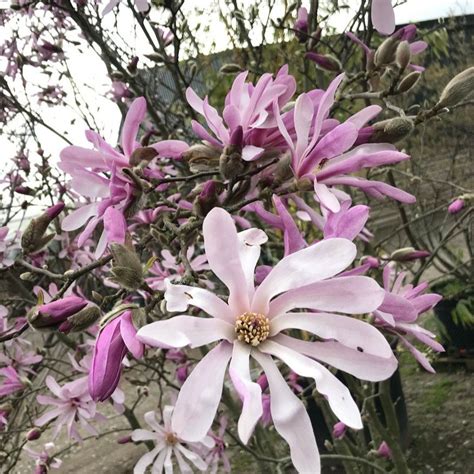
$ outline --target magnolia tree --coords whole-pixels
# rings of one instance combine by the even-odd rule
[[[345,6],[340,2],[293,4],[269,0],[258,5],[225,0],[212,5],[213,16],[185,1],[18,1],[1,13],[4,33],[1,87],[3,138],[17,149],[2,178],[0,349],[0,429],[3,472],[14,472],[19,459],[38,474],[67,465],[64,455],[74,446],[83,449],[89,440],[109,437],[120,443],[137,443],[133,473],[246,471],[319,473],[323,463],[341,464],[347,472],[408,472],[394,398],[389,387],[402,351],[410,354],[431,373],[430,353],[444,351],[434,335],[419,324],[419,317],[434,307],[441,297],[410,277],[430,254],[421,248],[388,249],[371,245],[370,198],[410,206],[417,198],[395,184],[390,167],[411,158],[394,145],[419,125],[467,103],[474,84],[472,67],[453,78],[434,102],[414,109],[412,91],[423,74],[418,55],[429,46],[419,38],[414,24],[396,29],[391,0],[363,0],[345,32],[335,32],[330,18]],[[103,139],[109,125],[111,100],[124,112],[119,141]],[[216,54],[209,27],[219,21],[231,50]],[[95,85],[93,91],[70,69],[78,57]],[[470,215],[467,191],[450,205],[450,213]],[[84,128],[88,145],[80,146],[70,136]],[[412,105],[406,108],[396,105],[399,96]],[[123,419],[111,426],[108,418]]]

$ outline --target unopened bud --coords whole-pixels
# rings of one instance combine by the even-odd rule
[[[134,74],[137,72],[137,68],[139,60],[140,59],[136,56],[132,58],[130,62],[127,66],[128,71],[132,74]]]
[[[470,67],[454,77],[447,85],[444,89],[437,104],[434,106],[434,110],[439,110],[443,108],[454,106],[469,98],[473,95],[474,85],[474,67]]]
[[[201,170],[209,168],[218,163],[221,152],[217,149],[209,145],[201,144],[197,144],[191,146],[187,151],[183,153],[182,157],[185,161],[189,163],[190,170],[194,172],[197,172]]]
[[[238,73],[242,71],[242,68],[237,64],[231,63],[227,63],[229,64],[224,64],[218,71],[222,74],[234,74]]]
[[[27,320],[32,327],[36,329],[42,329],[57,328],[70,317],[81,311],[87,305],[87,301],[80,297],[74,296],[69,296],[61,299],[37,306],[30,311],[27,316]]]
[[[29,272],[24,272],[19,275],[20,279],[24,281],[31,281],[35,278],[34,277],[33,273]]]
[[[373,143],[395,143],[409,135],[414,128],[413,121],[407,118],[401,117],[394,118],[375,123],[373,126],[373,133],[369,141]]]
[[[460,212],[465,206],[465,202],[463,199],[457,198],[450,204],[448,208],[448,212],[451,214],[456,214]]]
[[[86,329],[96,322],[101,317],[101,313],[98,307],[94,306],[88,306],[77,313],[70,317],[59,326],[58,330],[64,333],[74,332],[78,332],[82,331]]]
[[[410,261],[423,258],[430,256],[430,252],[423,250],[417,250],[412,247],[405,247],[407,248],[402,248],[395,251],[391,254],[389,258],[394,261],[402,262],[406,261]]]
[[[125,435],[127,436],[123,436],[117,439],[117,443],[120,444],[126,444],[132,442],[132,438],[131,435]]]
[[[162,54],[155,52],[154,53],[146,54],[145,55],[147,58],[157,63],[159,63],[164,62],[166,58]]]
[[[328,452],[332,452],[334,451],[334,447],[332,443],[327,438],[324,442],[324,445]]]
[[[391,64],[395,59],[396,52],[397,48],[399,42],[397,38],[391,36],[384,40],[380,46],[376,50],[374,58],[374,63],[376,67]]]
[[[219,159],[219,168],[221,174],[224,179],[232,179],[240,175],[244,171],[246,167],[246,163],[242,159],[241,148],[234,145],[227,145],[224,149]]]
[[[42,433],[40,429],[36,428],[33,428],[26,434],[26,438],[29,442],[30,441],[36,440],[40,438]]]
[[[411,56],[410,46],[408,41],[401,41],[398,45],[396,50],[395,59],[398,66],[401,70],[405,70],[410,62]]]
[[[420,78],[422,74],[420,71],[413,71],[404,77],[400,82],[397,88],[397,93],[402,93],[406,92],[412,88],[417,83]]]
[[[320,27],[316,27],[318,28],[310,34],[310,38],[308,41],[308,49],[311,50],[318,44],[321,38],[322,33],[322,29]]]
[[[92,297],[96,302],[101,303],[103,300],[103,296],[99,293],[93,290],[92,293]]]
[[[319,67],[325,70],[330,71],[339,72],[342,68],[340,61],[335,57],[329,54],[325,55],[312,52],[307,52],[305,57],[316,63]]]
[[[113,243],[108,245],[113,258],[113,264],[111,272],[113,276],[112,280],[126,289],[134,291],[141,287],[143,280],[143,271],[141,263],[134,249],[121,244]]]
[[[129,162],[131,166],[136,166],[143,162],[147,163],[157,156],[158,152],[154,148],[150,147],[141,147],[134,150],[130,158]]]
[[[223,187],[222,183],[214,180],[209,180],[201,185],[200,188],[201,188],[200,192],[193,202],[193,209],[196,215],[201,217],[205,217],[212,208],[216,207],[219,203],[219,194],[223,191]]]
[[[37,218],[32,219],[30,223],[23,233],[21,240],[21,244],[24,254],[29,254],[34,253],[42,249],[54,236],[54,234],[44,235],[50,223],[64,208],[64,203],[61,202],[47,209],[42,215]]]

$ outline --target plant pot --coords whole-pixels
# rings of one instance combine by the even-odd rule
[[[448,353],[454,353],[459,356],[469,355],[474,356],[474,327],[468,327],[455,323],[452,316],[452,312],[456,307],[458,300],[451,299],[447,299],[439,302],[434,309],[435,314],[446,330],[442,336],[442,342]]]

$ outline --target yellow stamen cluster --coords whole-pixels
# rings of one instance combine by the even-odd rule
[[[165,436],[165,440],[168,445],[173,446],[178,442],[178,440],[175,434],[171,432],[167,432]]]
[[[266,340],[269,334],[270,327],[270,323],[268,318],[262,314],[250,312],[246,312],[237,319],[235,325],[235,332],[237,335],[238,340],[244,342],[253,346],[257,346],[261,343]]]

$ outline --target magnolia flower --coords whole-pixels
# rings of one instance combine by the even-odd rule
[[[34,474],[43,474],[48,472],[49,468],[58,469],[62,466],[62,461],[56,457],[52,457],[51,453],[55,450],[55,445],[51,442],[44,444],[42,451],[38,451],[34,450],[28,446],[24,446],[23,448],[31,458],[35,460],[35,469]]]
[[[87,380],[83,377],[74,381],[66,383],[61,387],[51,375],[46,376],[46,385],[55,397],[43,395],[38,395],[36,399],[40,404],[53,406],[53,408],[45,413],[35,421],[35,425],[40,427],[45,425],[55,419],[55,427],[52,434],[52,440],[57,437],[63,426],[67,428],[67,433],[68,437],[77,441],[83,441],[78,431],[78,423],[90,433],[94,435],[99,434],[96,430],[90,423],[91,420],[103,421],[105,418],[96,412],[96,405],[88,393]]]
[[[202,444],[209,448],[214,447],[214,442],[212,438],[205,435],[199,443],[190,443],[182,440],[175,432],[172,427],[171,420],[173,410],[173,406],[165,406],[163,410],[163,425],[159,424],[156,419],[155,412],[152,411],[145,413],[144,418],[152,430],[137,429],[132,432],[132,440],[136,442],[141,441],[151,440],[156,444],[155,448],[141,457],[134,468],[134,474],[144,474],[148,466],[152,464],[152,473],[161,474],[164,470],[166,473],[173,472],[173,464],[171,459],[174,454],[181,473],[189,473],[193,472],[186,460],[190,461],[195,467],[201,471],[207,470],[207,463],[196,452]]]
[[[391,164],[410,158],[405,154],[397,151],[392,144],[367,144],[351,149],[358,138],[358,131],[369,120],[380,112],[380,106],[369,106],[323,134],[322,127],[335,100],[334,95],[345,75],[340,73],[332,82],[316,104],[310,94],[302,93],[296,101],[291,121],[279,115],[277,104],[274,102],[274,112],[280,132],[289,147],[291,155],[291,167],[295,176],[313,181],[315,194],[323,206],[333,212],[339,212],[340,204],[337,192],[331,188],[336,185],[346,185],[359,188],[373,197],[380,198],[386,195],[399,201],[409,203],[414,202],[415,198],[409,194],[385,183],[347,175],[364,169]]]
[[[276,127],[271,105],[275,101],[281,108],[290,100],[296,89],[296,82],[293,76],[288,74],[288,66],[284,65],[278,72],[274,80],[271,74],[263,74],[255,85],[245,82],[249,71],[244,71],[236,77],[230,90],[225,99],[225,106],[221,118],[216,109],[209,105],[207,97],[203,100],[189,87],[186,92],[186,98],[193,109],[205,118],[208,126],[214,135],[213,137],[202,125],[192,120],[192,127],[195,134],[212,145],[220,149],[226,146],[232,145],[241,149],[242,160],[251,161],[258,159],[263,153],[268,142],[267,138]]]
[[[19,374],[13,367],[9,366],[0,369],[0,377],[4,377],[0,385],[0,397],[12,394],[16,392],[21,391],[25,388],[25,384],[21,379]]]
[[[210,450],[206,448],[207,452],[204,458],[208,466],[208,470],[209,474],[218,474],[219,465],[222,463],[222,468],[224,472],[231,472],[231,466],[230,461],[226,452],[226,447],[224,439],[226,428],[227,430],[228,420],[226,416],[221,416],[219,422],[219,428],[216,435],[211,432],[210,435],[215,444]]]
[[[96,340],[92,362],[88,380],[89,392],[92,398],[97,401],[103,401],[109,398],[116,389],[120,379],[122,368],[122,362],[129,350],[136,359],[143,357],[144,346],[136,337],[137,331],[132,320],[132,311],[127,310],[107,324],[99,333]]]
[[[383,281],[386,292],[382,305],[373,313],[376,318],[376,324],[382,327],[388,332],[397,335],[403,345],[405,345],[422,367],[429,372],[435,372],[427,358],[407,340],[407,336],[414,338],[438,352],[444,352],[443,346],[434,340],[436,335],[416,324],[419,315],[431,309],[443,298],[439,295],[434,293],[423,294],[428,287],[428,283],[422,283],[415,287],[409,284],[402,285],[407,273],[401,272],[395,279],[395,269],[390,265],[386,265],[383,271]]]
[[[180,390],[172,420],[172,427],[179,437],[187,441],[198,441],[208,433],[219,405],[226,369],[230,361],[229,374],[243,405],[237,428],[242,442],[247,443],[263,412],[261,386],[250,377],[250,358],[254,359],[267,375],[271,398],[271,415],[276,429],[289,445],[293,462],[299,472],[319,472],[320,464],[314,433],[304,405],[288,386],[273,357],[279,359],[299,375],[314,378],[318,391],[326,397],[334,413],[347,425],[356,429],[362,428],[360,413],[347,388],[319,362],[327,363],[362,379],[374,381],[388,378],[396,368],[397,362],[387,342],[380,332],[363,321],[333,312],[357,314],[373,311],[382,303],[384,292],[372,279],[361,276],[334,278],[355,259],[356,245],[345,239],[328,239],[283,258],[270,272],[258,288],[254,289],[254,270],[260,255],[260,245],[267,240],[266,234],[256,228],[237,233],[232,217],[223,208],[215,208],[204,218],[203,229],[205,253],[211,270],[230,289],[227,303],[207,289],[167,283],[165,296],[168,311],[184,311],[191,305],[203,310],[210,318],[182,315],[149,324],[139,329],[138,338],[145,343],[159,347],[199,347],[214,342],[218,342],[195,367]],[[290,329],[301,330],[318,336],[323,341],[313,342],[305,341],[283,334]],[[306,312],[292,312],[298,308]]]
[[[176,257],[173,256],[169,250],[166,249],[161,251],[161,260],[154,263],[149,271],[153,276],[145,279],[147,283],[152,289],[156,289],[162,291],[165,289],[165,279],[174,280],[179,279],[185,274],[185,267],[183,263],[178,263]],[[190,246],[187,250],[187,258],[193,271],[198,273],[209,269],[205,256],[202,255],[192,258],[194,253],[194,246]]]
[[[82,246],[92,233],[99,223],[103,221],[105,212],[111,207],[122,213],[129,211],[141,192],[135,186],[131,178],[121,170],[132,167],[130,161],[134,154],[141,146],[136,140],[140,125],[146,114],[146,101],[142,96],[133,101],[126,116],[121,133],[121,151],[118,151],[108,144],[96,133],[90,130],[86,132],[86,138],[93,144],[95,151],[77,146],[68,146],[61,151],[59,167],[72,176],[71,188],[92,202],[72,211],[62,222],[62,229],[66,231],[73,231],[87,224],[78,239],[78,246]],[[148,146],[159,156],[164,156],[174,158],[179,157],[188,147],[186,143],[176,140],[165,140]],[[97,245],[95,256],[100,256],[104,252],[108,242],[107,233],[103,231]]]
[[[295,35],[299,41],[304,42],[308,36],[308,10],[304,7],[300,7],[297,12],[297,18],[294,25]]]
[[[0,227],[0,268],[12,266],[14,262],[13,252],[20,247],[14,243],[12,239],[7,240],[7,236],[9,232],[9,228],[6,226],[2,226],[4,227]]]
[[[39,363],[43,357],[35,352],[31,351],[25,351],[18,340],[13,340],[11,345],[5,353],[0,353],[0,365],[10,366],[15,368],[19,374],[25,376],[29,373],[34,373],[31,366]]]

